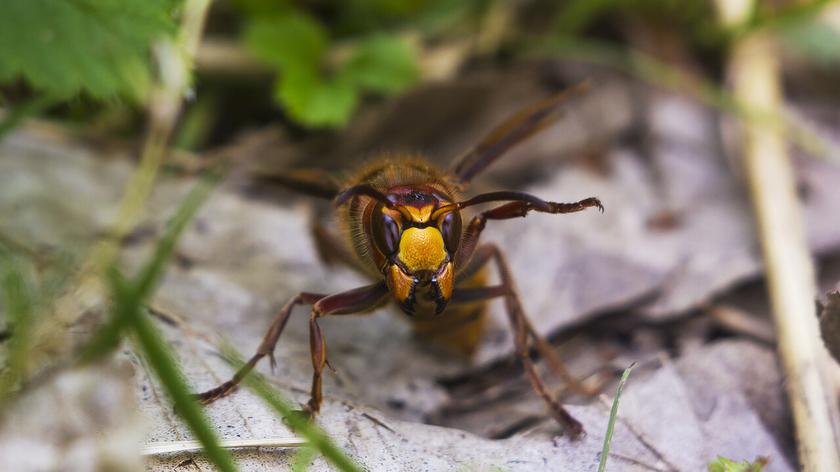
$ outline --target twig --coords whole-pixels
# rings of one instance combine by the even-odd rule
[[[271,77],[275,71],[249,54],[246,50],[233,41],[215,37],[209,37],[202,40],[196,56],[196,68],[202,73],[249,79]],[[404,31],[399,34],[418,51],[418,64],[422,81],[437,81],[451,78],[469,57],[473,50],[473,43],[468,40],[453,40],[437,45],[425,45],[415,31]],[[328,64],[339,64],[347,58],[355,46],[355,42],[347,40],[333,44],[330,49],[325,60]]]
[[[375,424],[387,430],[392,433],[396,433],[396,431],[394,430],[386,424],[381,420],[365,412],[362,412],[361,415]]]
[[[218,442],[222,448],[229,449],[256,448],[264,447],[277,448],[298,448],[308,443],[305,439],[296,437],[280,437],[276,438],[257,439],[239,440],[222,440]],[[189,441],[157,442],[151,443],[144,446],[141,454],[144,456],[154,456],[166,454],[174,454],[199,451],[203,449],[202,444],[198,441],[187,440]]]
[[[248,54],[237,42],[216,37],[207,37],[202,40],[195,57],[196,67],[200,72],[208,74],[253,78],[264,77],[271,77],[273,72],[271,68]]]
[[[752,315],[734,306],[730,305],[715,303],[711,303],[704,307],[705,311],[716,321],[723,327],[736,333],[748,336],[763,343],[772,344],[776,343],[776,336],[771,324],[767,321]]]
[[[611,452],[609,456],[628,463],[641,468],[656,472],[668,472],[668,469],[662,469],[645,463],[639,460],[619,453]]]
[[[840,471],[840,458],[833,426],[837,421],[836,385],[837,369],[819,340],[819,330],[815,313],[816,284],[813,265],[806,243],[796,190],[795,177],[781,129],[764,127],[750,119],[742,121],[744,136],[744,163],[761,242],[778,342],[779,355],[787,378],[786,385],[794,417],[800,463],[804,471]],[[729,65],[735,99],[746,108],[765,114],[782,112],[782,100],[777,57],[771,38],[759,32],[738,38],[731,55]],[[753,2],[745,2],[743,8],[734,15],[731,11],[724,19],[733,27],[748,22]],[[722,9],[727,0],[717,0]]]

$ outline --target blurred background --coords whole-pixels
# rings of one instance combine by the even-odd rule
[[[357,273],[320,260],[310,232],[316,226],[336,231],[331,204],[295,194],[282,185],[290,171],[321,168],[340,179],[378,155],[420,154],[444,168],[502,120],[530,104],[585,81],[589,91],[568,101],[558,122],[519,146],[477,178],[469,192],[519,189],[555,202],[599,196],[607,211],[491,222],[482,237],[504,248],[529,316],[591,395],[572,389],[539,360],[540,371],[588,432],[582,440],[564,437],[521,372],[501,304],[490,304],[490,322],[477,355],[466,360],[417,339],[396,310],[323,321],[333,371],[325,379],[325,407],[319,423],[340,449],[369,470],[593,470],[598,463],[616,382],[624,367],[637,363],[623,397],[609,461],[614,470],[703,470],[720,455],[738,462],[766,458],[766,470],[830,470],[836,462],[837,369],[827,351],[840,352],[840,78],[840,1],[516,0],[216,0],[4,0],[0,15],[0,432],[0,470],[154,470],[227,468],[227,454],[159,453],[145,449],[149,444],[292,437],[279,415],[246,389],[201,411],[182,395],[212,387],[230,376],[232,359],[254,352],[275,311],[299,291],[336,293],[366,283]],[[306,401],[311,372],[304,308],[278,343],[276,371],[260,365],[265,381],[293,403]],[[277,449],[242,449],[231,454],[242,470],[288,467],[328,469],[334,456]],[[791,403],[824,412],[815,423],[799,415]],[[819,375],[800,372],[796,364],[816,365]]]

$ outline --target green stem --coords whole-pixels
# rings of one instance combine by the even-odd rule
[[[602,451],[600,455],[600,459],[598,471],[603,472],[606,470],[606,464],[609,453],[610,447],[614,432],[614,426],[616,421],[620,396],[632,370],[635,366],[635,362],[625,369],[619,382],[612,405],[606,433],[604,440]]]

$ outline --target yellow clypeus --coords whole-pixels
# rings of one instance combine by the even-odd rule
[[[411,271],[428,270],[437,270],[447,257],[443,239],[441,233],[435,227],[417,228],[411,227],[403,231],[399,245],[398,259]]]

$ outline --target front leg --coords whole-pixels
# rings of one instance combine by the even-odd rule
[[[381,305],[389,290],[383,281],[378,283],[330,296],[321,299],[313,305],[310,320],[310,350],[313,369],[313,374],[310,399],[305,412],[311,415],[315,415],[319,413],[322,400],[322,372],[327,363],[326,343],[317,320],[323,316],[355,314],[368,311]]]
[[[515,351],[522,363],[531,385],[547,406],[552,415],[573,438],[583,433],[583,427],[550,393],[545,383],[538,374],[530,353],[532,343],[537,350],[549,363],[556,372],[573,388],[579,387],[580,383],[568,373],[549,344],[533,328],[521,305],[520,299],[505,259],[498,247],[491,244],[481,246],[476,252],[475,264],[484,264],[493,259],[496,264],[501,284],[496,286],[462,289],[456,288],[453,293],[451,303],[467,303],[499,297],[504,297],[507,315],[513,335]]]
[[[256,365],[262,358],[268,356],[273,370],[276,364],[273,353],[279,339],[295,306],[306,304],[313,304],[325,297],[325,295],[303,292],[294,297],[283,306],[266,332],[258,349],[244,365],[240,367],[231,379],[214,388],[196,395],[198,400],[205,405],[213,402],[233,392],[242,380]]]
[[[559,214],[575,212],[594,207],[603,211],[603,206],[597,198],[589,198],[573,203],[547,202],[531,195],[517,192],[494,192],[480,195],[459,204],[461,208],[472,205],[496,201],[510,202],[479,214],[472,219],[461,240],[459,250],[455,257],[455,265],[460,268],[456,279],[460,281],[467,279],[490,260],[495,260],[502,284],[498,286],[467,289],[456,289],[453,293],[451,303],[466,303],[504,296],[507,313],[513,333],[516,352],[522,362],[533,388],[546,404],[554,417],[573,437],[583,433],[583,426],[566,411],[564,407],[551,396],[538,374],[531,358],[529,346],[531,342],[558,375],[577,391],[588,393],[586,388],[570,375],[550,345],[534,329],[523,310],[508,267],[503,255],[495,245],[485,245],[477,249],[481,233],[490,219],[507,219],[526,216],[529,211]]]
[[[501,191],[482,194],[460,203],[456,204],[459,208],[464,208],[469,206],[497,201],[507,201],[510,202],[476,215],[471,221],[463,235],[455,262],[455,267],[460,268],[459,278],[464,278],[461,274],[474,268],[475,264],[468,264],[474,254],[481,233],[485,228],[487,220],[500,220],[524,217],[531,211],[554,214],[560,214],[577,212],[590,208],[597,208],[603,213],[604,208],[599,199],[592,197],[576,202],[564,203],[545,201],[527,193],[507,191]]]
[[[304,292],[294,297],[280,310],[269,328],[256,352],[234,375],[231,379],[212,389],[198,394],[198,398],[203,404],[208,404],[231,393],[262,358],[268,356],[274,369],[275,363],[273,352],[295,305],[313,304],[312,317],[310,324],[310,344],[313,363],[318,379],[317,384],[317,405],[320,405],[320,373],[326,363],[326,348],[315,318],[332,314],[347,314],[363,312],[375,307],[387,293],[384,281],[352,290],[329,296]],[[316,395],[315,381],[313,378],[313,399]],[[313,336],[321,341],[317,343],[313,343]]]

